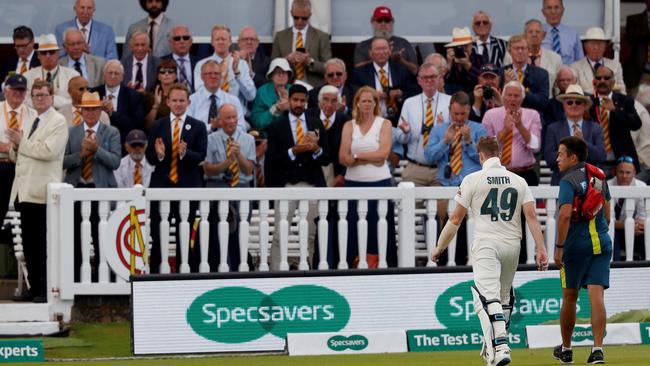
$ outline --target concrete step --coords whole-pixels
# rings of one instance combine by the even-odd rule
[[[8,322],[48,322],[52,319],[49,318],[49,304],[45,303],[17,302],[4,302],[0,304],[0,324]]]
[[[25,336],[50,335],[59,332],[59,322],[40,321],[42,322],[0,322],[0,337],[13,336]]]

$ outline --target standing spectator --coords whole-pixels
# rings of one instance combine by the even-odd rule
[[[71,103],[60,108],[59,111],[65,118],[69,127],[72,127],[81,124],[83,120],[81,113],[81,109],[79,106],[81,103],[83,94],[89,90],[88,83],[82,76],[77,76],[72,78],[71,78],[68,84],[68,92],[71,97]],[[107,113],[102,110],[98,121],[110,125],[110,119]]]
[[[265,76],[270,64],[271,60],[264,51],[264,49],[259,47],[260,42],[256,30],[251,26],[246,26],[241,29],[238,39],[239,53],[239,57],[246,62],[249,68],[250,75],[254,82],[256,88],[260,88],[267,81]]]
[[[31,90],[31,95],[35,111],[38,116],[37,119],[24,121],[22,128],[15,128],[4,131],[12,144],[9,154],[10,160],[16,163],[16,171],[10,198],[21,217],[21,221],[30,223],[30,229],[22,232],[24,252],[31,286],[30,294],[33,302],[48,303],[47,273],[46,198],[48,183],[61,182],[62,172],[62,165],[68,134],[66,122],[63,116],[53,109],[54,91],[52,85],[42,80],[36,80]]]
[[[473,98],[472,107],[469,118],[473,121],[482,121],[483,117],[488,110],[502,106],[503,102],[501,99],[501,91],[500,87],[501,83],[501,78],[499,74],[499,70],[494,64],[486,64],[481,67],[478,79],[478,83],[474,88],[472,96]]]
[[[370,22],[373,28],[373,37],[367,39],[356,45],[354,53],[354,67],[356,68],[364,65],[373,62],[370,52],[372,42],[376,38],[382,38],[387,40],[391,48],[391,52],[390,56],[393,61],[400,64],[404,67],[414,76],[417,72],[417,55],[414,48],[409,41],[404,38],[394,35],[394,27],[395,21],[391,9],[385,6],[379,6],[374,9]]]
[[[0,70],[0,80],[4,81],[10,72],[15,72],[13,73],[23,75],[30,69],[40,66],[40,60],[35,56],[34,43],[34,35],[32,29],[26,26],[19,26],[13,30],[13,47],[16,53],[15,55],[10,55]]]
[[[170,31],[173,25],[173,21],[166,16],[165,12],[169,4],[169,0],[139,0],[139,4],[144,11],[148,13],[148,16],[129,26],[125,39],[129,41],[138,30],[148,35],[149,39],[148,47],[151,53],[154,57],[159,58],[170,53],[170,46],[168,42]],[[131,55],[131,49],[125,49],[122,59],[128,59]]]
[[[587,162],[596,165],[601,163],[605,158],[605,151],[603,139],[603,130],[598,124],[590,120],[583,120],[586,111],[588,111],[592,103],[591,97],[585,96],[579,85],[572,85],[567,88],[565,93],[555,98],[562,103],[565,113],[566,119],[559,121],[548,126],[544,142],[544,158],[552,171],[551,185],[558,185],[562,177],[562,173],[559,169],[557,161],[557,153],[562,139],[568,136],[574,136],[580,138],[585,141],[588,151],[587,158]]]
[[[142,130],[135,129],[130,131],[125,138],[124,148],[128,154],[121,159],[119,167],[114,172],[115,179],[117,183],[117,188],[130,188],[137,184],[141,185],[146,188],[149,187],[151,178],[154,168],[145,158],[145,153],[147,146],[147,138],[145,134]]]
[[[70,28],[78,29],[82,34],[84,41],[83,52],[97,56],[107,60],[112,59],[118,59],[117,47],[116,47],[114,31],[110,25],[94,20],[93,16],[96,9],[94,0],[76,0],[73,9],[75,13],[75,18],[58,24],[55,29],[55,34],[58,41],[64,43],[64,32]],[[68,49],[61,53],[64,57],[67,53]]]
[[[372,87],[364,86],[357,91],[353,103],[352,120],[347,122],[343,127],[339,157],[341,164],[347,167],[345,177],[345,187],[392,187],[391,174],[386,161],[391,150],[392,140],[392,127],[390,122],[381,116],[379,106],[379,93]],[[367,222],[367,257],[363,260],[369,268],[376,268],[380,265],[379,261],[378,204],[376,200],[368,201]],[[359,257],[357,223],[359,219],[357,211],[357,204],[356,200],[349,200],[348,205],[348,237],[347,262],[349,267],[357,267],[357,263],[361,261]],[[386,214],[387,230],[386,265],[392,267],[397,266],[397,253],[395,239],[394,204],[389,200]]]
[[[59,64],[74,69],[87,80],[90,87],[96,87],[102,83],[103,70],[106,60],[98,56],[95,56],[84,52],[84,47],[85,43],[82,32],[73,27],[64,32],[63,38],[64,40],[64,48],[68,56],[63,57],[59,60]]]
[[[624,37],[626,42],[630,47],[631,53],[624,66],[624,76],[625,84],[629,90],[631,95],[634,96],[639,85],[650,84],[650,55],[649,51],[650,39],[650,1],[646,0],[646,9],[641,13],[628,16],[626,20],[625,33]]]
[[[592,82],[596,71],[599,67],[604,66],[608,67],[614,72],[615,80],[615,89],[622,94],[626,94],[626,89],[623,78],[623,73],[621,65],[618,61],[603,57],[609,41],[601,27],[591,27],[586,32],[583,38],[584,49],[586,53],[585,57],[574,62],[571,66],[576,72],[579,83],[585,93],[593,94],[594,90]]]
[[[542,13],[546,20],[544,27],[547,33],[541,47],[549,49],[560,55],[564,64],[568,65],[584,57],[583,51],[578,32],[573,28],[560,23],[564,12],[563,0],[543,0]]]
[[[163,59],[156,68],[156,77],[155,86],[152,92],[146,92],[143,94],[144,100],[144,110],[148,112],[144,115],[144,124],[147,131],[151,127],[154,121],[169,115],[170,111],[165,102],[167,98],[172,85],[178,82],[177,77],[177,65],[175,61],[171,59]]]
[[[287,60],[283,58],[277,58],[272,61],[266,74],[269,81],[258,90],[251,112],[251,118],[253,127],[260,131],[264,131],[271,125],[275,123],[289,110],[288,91],[292,85],[288,82],[292,77],[292,70]]]
[[[353,97],[351,88],[346,84],[347,78],[347,73],[345,63],[340,58],[333,58],[326,61],[325,64],[325,84],[309,91],[309,97],[308,104],[309,108],[318,107],[318,98],[321,88],[327,85],[333,86],[337,88],[339,92],[340,100],[338,104],[341,112],[348,114],[348,101],[352,101]]]
[[[473,52],[481,56],[483,64],[493,64],[498,67],[502,66],[503,59],[506,54],[506,43],[503,39],[497,38],[491,35],[492,27],[493,24],[488,13],[482,10],[478,10],[474,15],[472,21],[472,28],[477,38],[474,42]]]
[[[428,63],[432,64],[437,67],[438,71],[442,78],[442,82],[439,86],[438,91],[449,94],[450,90],[445,82],[449,71],[447,62],[445,57],[439,53],[433,53],[425,58],[424,63]]]
[[[639,164],[641,171],[637,174],[637,178],[647,183],[650,183],[650,113],[648,110],[650,107],[650,85],[640,85],[636,97],[635,108],[642,122],[642,126],[639,130],[631,132],[632,136],[639,160]]]
[[[141,31],[135,31],[129,41],[129,49],[132,51],[127,56],[123,57],[121,61],[125,71],[125,79],[128,81],[127,86],[141,93],[154,90],[155,82],[157,76],[156,72],[160,59],[152,55],[149,45],[149,36],[145,33]]]
[[[535,109],[538,113],[542,114],[546,108],[548,102],[549,92],[548,72],[542,68],[528,64],[529,56],[528,44],[526,38],[522,35],[514,35],[509,39],[508,46],[508,50],[512,58],[512,64],[507,65],[502,68],[503,82],[505,84],[511,81],[515,81],[524,86],[526,94],[522,105],[526,108]]]
[[[446,90],[451,93],[462,91],[471,94],[475,85],[477,84],[477,79],[480,69],[483,64],[483,58],[473,50],[472,37],[468,27],[460,28],[455,27],[452,31],[452,42],[445,44],[447,61],[449,72],[446,78]]]
[[[310,25],[308,20],[311,16],[311,4],[309,0],[293,0],[290,12],[293,19],[293,26],[285,29],[276,33],[274,37],[271,58],[275,58],[282,57],[286,58],[293,67],[296,81],[300,80],[314,87],[320,86],[323,82],[323,76],[325,69],[324,63],[332,57],[330,41],[330,35]]]
[[[162,59],[171,59],[176,62],[177,80],[181,83],[187,85],[191,92],[194,92],[194,81],[193,79],[195,66],[198,60],[195,56],[189,53],[192,45],[192,36],[188,27],[184,25],[176,25],[171,28],[169,39],[169,44],[172,52],[162,57]]]
[[[205,160],[207,145],[207,135],[204,123],[187,115],[186,111],[189,104],[189,90],[184,84],[175,84],[171,88],[166,102],[171,111],[169,116],[156,121],[149,134],[146,155],[147,161],[156,168],[151,177],[150,188],[178,188],[203,187],[203,179],[200,165]],[[150,260],[151,274],[160,272],[161,260],[159,202],[151,202],[151,228],[152,246]],[[180,267],[182,256],[180,242],[179,225],[181,220],[178,200],[171,203],[169,219],[176,218],[176,271]],[[189,253],[187,260],[191,271],[196,273],[200,259],[200,252],[199,245],[195,245]],[[190,202],[189,222],[193,224],[198,206],[198,202]]]

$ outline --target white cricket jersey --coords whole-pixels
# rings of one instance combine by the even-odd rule
[[[522,236],[521,217],[522,205],[527,202],[533,202],[534,198],[525,180],[519,176],[507,170],[500,162],[499,158],[494,157],[485,161],[481,170],[465,177],[455,198],[456,202],[472,212],[474,220],[474,241],[484,240],[499,243],[504,242],[514,242],[518,244]]]

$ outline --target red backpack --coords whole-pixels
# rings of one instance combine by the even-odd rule
[[[582,198],[575,196],[572,209],[572,222],[577,222],[582,218],[588,220],[592,220],[602,208],[605,201],[603,193],[604,180],[606,177],[605,173],[599,168],[590,164],[585,164],[585,169],[587,180],[587,185],[586,192]]]

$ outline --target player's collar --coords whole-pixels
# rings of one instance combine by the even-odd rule
[[[502,167],[500,160],[498,157],[494,157],[487,159],[483,164],[483,169],[486,169],[498,166]]]

